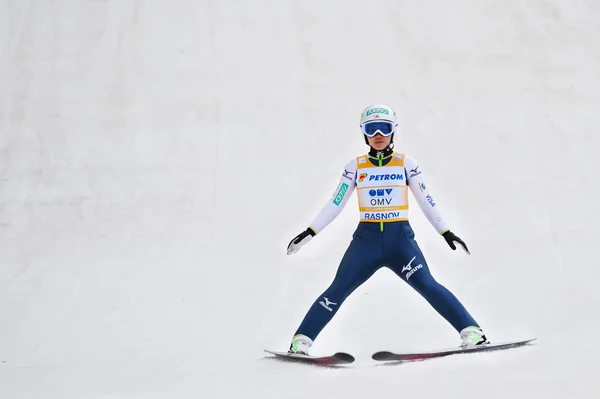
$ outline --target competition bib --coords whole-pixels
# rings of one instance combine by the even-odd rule
[[[377,222],[386,221],[391,222],[408,220],[408,190],[404,167],[404,154],[393,153],[391,160],[386,165],[378,167],[372,165],[366,156],[357,157],[357,177],[356,177],[358,200],[361,222]]]

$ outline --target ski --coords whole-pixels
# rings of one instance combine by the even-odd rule
[[[349,364],[355,361],[355,358],[349,354],[341,352],[336,353],[330,356],[315,356],[273,351],[264,349],[264,351],[270,354],[275,355],[275,357],[283,360],[307,363],[311,364],[324,365],[330,365]]]
[[[500,343],[485,344],[469,348],[453,348],[444,350],[440,350],[428,352],[397,353],[386,351],[380,351],[373,354],[371,359],[379,361],[396,361],[400,362],[424,360],[458,354],[476,353],[503,350],[523,346],[535,340],[536,338]]]

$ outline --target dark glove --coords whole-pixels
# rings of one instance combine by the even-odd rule
[[[288,255],[297,253],[300,248],[311,240],[317,233],[310,227],[292,239],[288,245],[287,250]]]
[[[452,250],[456,250],[456,246],[454,243],[456,242],[461,245],[467,254],[471,254],[470,253],[466,245],[463,240],[450,231],[449,230],[445,232],[442,235]]]

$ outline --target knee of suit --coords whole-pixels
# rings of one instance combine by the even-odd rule
[[[421,293],[434,291],[440,287],[440,284],[428,273],[424,273],[420,276],[416,276],[417,273],[411,277],[411,278],[408,282],[414,289]]]
[[[341,304],[349,295],[351,291],[346,287],[333,285],[323,293],[323,297],[325,297],[329,300],[338,303],[336,304]]]

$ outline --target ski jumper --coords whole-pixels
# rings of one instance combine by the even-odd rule
[[[456,297],[447,289],[436,281],[431,274],[425,259],[414,237],[414,233],[408,221],[408,192],[409,188],[429,221],[440,235],[449,229],[435,201],[428,191],[420,166],[414,159],[404,154],[394,153],[386,157],[380,156],[376,158],[369,155],[358,157],[347,164],[334,194],[317,215],[310,226],[317,234],[338,216],[354,190],[357,191],[360,220],[351,242],[342,259],[332,283],[312,305],[295,334],[304,334],[314,340],[334,316],[348,296],[382,267],[389,268],[428,301],[430,305],[458,331],[469,326],[479,326]]]

